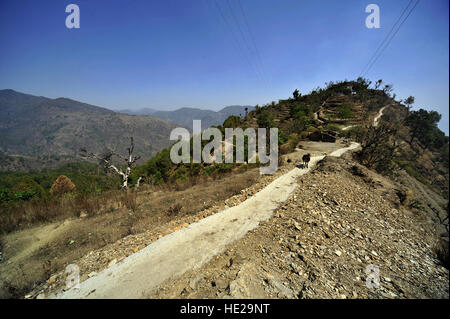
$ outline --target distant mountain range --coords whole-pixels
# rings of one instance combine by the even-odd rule
[[[154,156],[157,152],[173,143],[169,138],[170,131],[174,128],[180,126],[192,129],[192,120],[197,119],[202,120],[202,128],[204,129],[212,125],[221,125],[229,115],[244,115],[246,106],[228,106],[219,111],[205,110],[194,108],[183,108],[173,111],[162,111],[146,108],[135,111],[129,110],[113,111],[109,109],[88,104],[65,98],[58,98],[54,99],[26,94],[9,89],[0,90],[0,170],[33,169],[44,167],[55,167],[61,163],[71,161],[78,156],[79,149],[83,147],[95,153],[101,153],[106,146],[114,148],[118,152],[125,152],[129,142],[129,137],[133,135],[135,142],[135,153],[144,159]],[[249,112],[255,108],[248,106]]]
[[[133,136],[135,140],[135,153],[143,158],[149,158],[172,143],[169,139],[170,131],[179,125],[165,121],[155,117],[142,115],[136,116],[114,112],[108,109],[64,98],[54,99],[26,94],[7,89],[8,90],[0,90],[0,152],[2,159],[9,158],[16,164],[24,161],[37,160],[41,164],[43,158],[52,159],[55,163],[61,158],[72,158],[77,157],[80,147],[84,147],[91,152],[102,152],[105,146],[113,147],[119,152],[125,152],[129,144],[129,137]],[[0,169],[12,169],[4,160],[0,165]],[[31,165],[22,165],[27,168]],[[21,160],[17,161],[18,155]],[[20,169],[17,165],[12,165]]]
[[[117,112],[134,115],[149,115],[178,124],[184,127],[192,129],[193,120],[202,120],[202,130],[214,125],[221,125],[229,116],[234,115],[238,116],[240,115],[245,116],[245,108],[248,108],[248,113],[255,108],[252,106],[248,106],[234,105],[225,107],[219,111],[215,111],[196,108],[182,108],[172,111],[160,111],[149,108],[145,108],[137,110],[120,110]]]
[[[115,111],[117,112],[132,115],[148,115],[148,116],[152,115],[156,112],[158,112],[159,111],[151,108],[142,108],[137,110],[126,109],[122,109]]]

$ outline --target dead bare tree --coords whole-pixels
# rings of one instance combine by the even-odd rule
[[[128,182],[132,167],[139,158],[140,160],[140,156],[133,156],[134,146],[134,142],[133,137],[130,137],[130,147],[127,148],[128,156],[123,156],[115,151],[108,148],[106,151],[99,155],[92,153],[87,152],[87,150],[83,148],[80,149],[80,156],[87,158],[92,158],[96,159],[105,167],[113,171],[118,174],[122,177],[122,188],[127,190],[128,186]],[[125,161],[127,166],[124,170],[114,164],[112,160],[113,156],[115,156]],[[141,177],[138,180],[137,186],[138,188]]]

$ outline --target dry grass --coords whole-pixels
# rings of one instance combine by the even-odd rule
[[[103,210],[108,203],[113,202],[115,196],[110,195],[117,192],[109,192],[101,195],[89,196],[81,194],[76,196],[72,196],[44,199],[33,199],[29,201],[22,201],[0,206],[0,234],[3,234],[41,224],[63,219],[74,217],[79,217],[83,212],[89,216],[93,216]]]
[[[134,191],[130,190],[125,192],[120,196],[120,203],[129,210],[133,211],[134,212],[138,209],[139,205],[137,201],[137,193]]]
[[[61,196],[67,193],[71,193],[75,191],[76,188],[72,181],[67,177],[63,175],[60,175],[52,185],[50,190],[50,194],[56,197]]]
[[[167,211],[168,216],[173,217],[177,216],[180,212],[182,208],[182,205],[178,203],[169,207]]]
[[[443,266],[449,269],[449,241],[448,237],[444,238],[440,238],[436,245],[435,250],[436,255],[438,259],[439,259]]]
[[[396,193],[399,198],[400,202],[403,206],[407,206],[410,204],[411,200],[413,197],[414,193],[411,189],[407,188],[405,189],[398,189]]]
[[[100,210],[101,206],[99,197],[91,197],[91,198],[85,195],[80,195],[76,197],[75,197],[74,201],[70,201],[66,207],[70,207],[73,211],[75,215],[80,216],[80,214],[84,212],[85,213],[89,216],[93,216]]]
[[[95,196],[64,197],[57,201],[50,201],[47,206],[29,203],[19,208],[18,215],[10,214],[11,220],[6,222],[13,228],[20,222],[20,227],[26,229],[3,235],[1,239],[5,245],[3,256],[12,263],[0,262],[0,286],[7,290],[2,295],[9,297],[21,297],[31,289],[34,283],[47,280],[49,275],[64,268],[68,264],[73,263],[87,253],[132,234],[169,228],[170,222],[176,218],[183,218],[197,213],[219,201],[229,198],[241,190],[255,183],[259,177],[259,169],[253,169],[240,174],[231,174],[202,182],[189,188],[189,183],[157,186],[142,185],[137,192],[113,191]],[[50,225],[52,230],[62,224],[63,220],[68,220],[71,224],[47,242],[44,240],[36,241],[35,233]],[[79,218],[81,212],[87,213],[87,217]],[[4,214],[0,214],[1,222],[5,221]],[[30,245],[36,245],[35,249],[29,250]],[[31,228],[31,224],[39,224]]]

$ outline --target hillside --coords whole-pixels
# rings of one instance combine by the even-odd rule
[[[299,185],[286,202],[280,205],[274,215],[269,219],[260,223],[259,227],[231,245],[224,252],[201,267],[187,272],[179,278],[165,282],[154,292],[146,296],[153,298],[181,298],[185,299],[231,298],[358,299],[362,298],[379,299],[449,298],[449,273],[436,258],[434,251],[436,239],[429,234],[437,231],[426,217],[415,214],[399,201],[394,183],[360,166],[347,155],[343,159],[328,157],[323,160],[312,173],[299,178]],[[366,283],[371,272],[367,272],[366,267],[372,264],[379,266],[379,288],[367,288]],[[355,175],[355,165],[364,176]]]
[[[0,169],[8,169],[32,167],[37,165],[29,164],[34,160],[40,163],[65,161],[69,158],[75,158],[80,148],[84,147],[93,152],[101,152],[107,145],[123,152],[128,146],[130,136],[134,136],[136,144],[136,153],[145,158],[153,156],[160,150],[170,144],[169,136],[170,132],[176,125],[151,116],[134,116],[117,113],[107,109],[64,98],[52,99],[25,94],[11,90],[0,90],[0,152],[6,155],[23,158],[19,160],[9,159],[1,165]]]
[[[5,297],[47,298],[65,286],[64,266],[72,262],[80,266],[85,296],[130,296],[196,298],[232,297],[309,298],[448,298],[448,138],[437,127],[440,116],[432,111],[412,110],[409,105],[396,100],[388,88],[370,88],[370,83],[363,79],[330,84],[304,95],[294,92],[294,97],[257,107],[244,117],[230,115],[219,128],[223,134],[224,127],[279,127],[279,170],[273,175],[260,175],[257,163],[172,164],[169,156],[170,148],[166,148],[132,170],[131,184],[142,176],[141,186],[125,192],[109,187],[95,189],[102,183],[115,181],[86,167],[87,178],[77,180],[78,165],[71,167],[71,178],[78,189],[64,197],[55,197],[47,191],[58,172],[33,175],[33,181],[22,180],[23,175],[8,176],[1,204],[3,232],[0,245],[3,261],[0,265]],[[367,290],[365,268],[369,263],[380,266],[382,289]],[[147,275],[149,262],[161,271],[142,283],[142,274]],[[310,169],[298,164],[305,153],[312,154]],[[123,279],[124,289],[116,289],[116,283],[109,281],[109,274]],[[31,193],[25,191],[39,186],[46,191]],[[85,184],[88,191],[82,194],[77,187]],[[75,296],[79,292],[73,291],[66,294]],[[341,155],[348,151],[342,158],[329,158]]]
[[[192,129],[193,120],[201,120],[203,129],[210,127],[210,126],[221,125],[225,119],[232,115],[237,116],[244,116],[246,107],[250,111],[255,108],[251,106],[245,106],[235,105],[233,106],[228,106],[218,111],[214,111],[206,109],[192,108],[182,108],[172,111],[160,111],[147,108],[135,111],[131,110],[121,110],[120,112],[137,115],[151,115],[180,125]]]
[[[307,140],[322,142],[334,142],[338,139],[354,140],[362,144],[363,149],[355,154],[356,159],[365,166],[407,186],[413,191],[421,187],[442,199],[430,202],[427,195],[416,199],[417,207],[432,214],[445,215],[445,200],[449,198],[448,192],[449,176],[448,138],[437,126],[440,116],[437,112],[420,110],[411,110],[410,106],[395,100],[391,85],[373,88],[370,82],[363,78],[356,81],[330,82],[323,88],[318,88],[305,95],[295,92],[295,97],[257,107],[243,117],[231,115],[218,127],[224,135],[224,127],[256,128],[261,127],[270,128],[276,126],[279,130],[279,154],[285,154],[295,151],[299,142]],[[239,164],[213,164],[173,165],[170,160],[169,149],[165,149],[142,165],[138,166],[132,175],[136,178],[141,175],[147,183],[173,182],[186,179],[196,179],[202,175],[213,175],[222,172],[229,172],[239,167]]]
[[[119,113],[123,113],[131,115],[153,115],[157,110],[150,108],[143,108],[141,109],[136,110],[126,109],[120,109],[116,111]]]
[[[366,158],[360,159],[364,164],[381,173],[396,178],[398,172],[403,171],[444,197],[448,198],[449,173],[448,158],[448,136],[438,129],[436,125],[440,118],[439,114],[435,112],[417,111],[410,110],[404,103],[395,100],[389,85],[384,88],[373,89],[369,87],[371,82],[361,79],[357,81],[329,82],[325,88],[318,88],[307,94],[261,106],[252,111],[243,119],[235,117],[230,118],[224,123],[224,127],[278,127],[280,138],[280,150],[282,154],[293,151],[297,142],[303,139],[328,142],[332,142],[339,137],[350,138],[367,145],[370,134],[376,134],[375,130],[370,131],[368,128],[375,117],[379,116],[378,122],[385,131],[384,136],[372,136],[379,146],[370,150],[376,155],[373,161]],[[434,118],[432,120],[415,123],[423,125],[423,130],[412,141],[414,124],[408,123],[410,115],[423,114]],[[384,153],[389,147],[391,154]],[[386,145],[381,145],[384,138]]]
[[[66,276],[61,264],[74,263],[80,267],[81,281],[85,283],[81,289],[69,290],[67,294],[84,294],[88,298],[111,296],[136,296],[150,298],[448,298],[448,271],[436,257],[437,230],[428,217],[410,209],[408,201],[404,201],[398,193],[402,186],[358,164],[349,153],[340,158],[326,157],[308,174],[294,165],[306,151],[320,158],[324,151],[335,150],[342,146],[338,143],[301,142],[302,150],[283,156],[282,160],[284,164],[274,176],[259,176],[255,169],[244,174],[232,174],[222,179],[200,184],[182,191],[139,192],[140,206],[130,215],[125,207],[98,214],[89,218],[75,218],[46,227],[47,235],[40,227],[27,230],[22,240],[19,232],[5,238],[5,256],[10,258],[12,265],[25,261],[24,266],[4,273],[9,290],[22,282],[29,282],[43,276],[45,281],[22,292],[28,298],[48,298],[58,291],[62,294]],[[287,200],[282,199],[273,213],[268,215],[264,199],[268,198],[263,191],[280,194],[289,184],[292,192],[286,191]],[[370,290],[366,285],[366,266],[375,263],[380,268],[380,288]],[[193,263],[200,266],[162,281],[161,276]],[[149,263],[159,267],[169,260],[178,260],[184,256],[187,261],[171,263],[157,272]],[[219,234],[228,230],[224,225],[239,229],[231,236],[224,237]],[[31,245],[34,237],[41,238],[24,254],[19,254],[21,247]],[[47,272],[39,266],[44,259],[52,260]],[[218,224],[215,231],[200,227],[214,221]],[[160,254],[158,258],[150,258],[144,263],[138,261],[151,253]],[[253,204],[260,205],[261,210],[240,210]],[[201,249],[208,253],[214,251],[215,257],[207,260]],[[103,278],[103,285],[92,288],[89,283],[94,284]],[[170,242],[182,247],[190,246],[177,252]],[[142,282],[141,271],[147,272],[148,280]],[[117,228],[123,234],[109,233],[111,228]],[[121,285],[130,290],[118,289],[105,289],[105,286],[116,288]],[[170,212],[178,203],[181,207],[177,213]],[[26,278],[15,277],[22,271],[28,274]],[[250,226],[251,230],[244,235],[241,228]],[[136,281],[131,290],[127,278]],[[256,179],[243,181],[250,173]],[[223,242],[233,240],[223,251]],[[229,189],[237,195],[222,194]],[[29,273],[33,268],[40,267],[36,273]],[[155,282],[161,283],[154,289],[150,289]],[[119,274],[114,271],[125,270],[126,274]],[[62,245],[73,241],[73,246]],[[168,209],[166,202],[174,203]],[[287,179],[292,173],[297,177]],[[127,236],[126,226],[131,228]]]
[[[305,95],[299,94],[293,98],[284,99],[261,106],[257,106],[255,110],[251,111],[244,120],[235,122],[233,126],[270,127],[278,127],[285,137],[294,133],[299,134],[303,133],[302,138],[306,138],[309,134],[318,130],[323,131],[330,130],[338,132],[346,126],[355,125],[368,125],[383,106],[394,103],[392,98],[381,90],[369,89],[369,84],[364,82],[346,81],[334,83],[330,81],[325,88],[318,88]]]

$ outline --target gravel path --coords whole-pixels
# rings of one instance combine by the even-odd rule
[[[379,111],[379,112],[375,118],[374,118],[373,122],[373,126],[376,127],[378,124],[379,119],[380,119],[383,114],[384,109],[388,106],[386,106],[382,107]]]
[[[298,185],[296,181],[298,177],[308,172],[319,161],[325,156],[316,156],[311,158],[309,169],[296,168],[281,176],[255,195],[238,205],[222,211],[159,239],[145,248],[119,262],[81,283],[79,288],[73,288],[53,297],[58,298],[141,298],[151,293],[155,288],[166,280],[180,276],[186,271],[199,268],[215,256],[223,252],[227,245],[240,239],[249,231],[257,227],[259,223],[270,218],[276,208],[289,197]],[[359,144],[353,143],[348,147],[342,148],[333,152],[329,155],[338,157],[347,151],[357,148]]]
[[[378,124],[378,122],[382,115],[384,110],[387,106],[383,106],[379,111],[377,115],[373,120],[373,126],[375,126],[375,128]],[[358,126],[356,125],[350,125],[345,127],[344,128],[343,126],[342,131],[346,131],[353,127]]]

